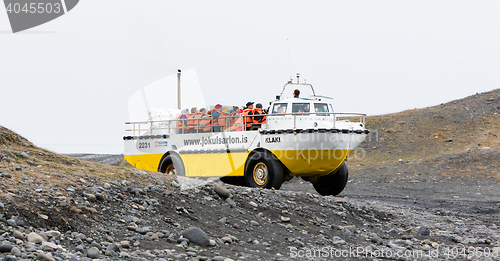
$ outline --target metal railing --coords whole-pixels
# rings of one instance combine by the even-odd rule
[[[210,117],[200,118],[172,119],[173,120],[159,120],[135,122],[126,122],[127,125],[131,125],[131,129],[126,129],[127,132],[132,132],[132,135],[157,134],[169,134],[198,133],[223,132],[234,132],[248,130],[257,130],[271,120],[276,120],[288,116],[293,116],[293,125],[286,129],[297,129],[297,119],[308,117],[315,115],[317,120],[332,121],[331,128],[337,128],[336,123],[341,121],[346,122],[362,123],[361,127],[365,127],[365,122],[366,114],[352,113],[318,112],[305,112],[303,113],[281,113],[254,115],[232,116],[226,116],[214,118]],[[254,117],[266,117],[266,121],[259,123],[254,121]],[[358,118],[357,121],[350,121],[354,118]],[[250,116],[253,119],[249,120]]]

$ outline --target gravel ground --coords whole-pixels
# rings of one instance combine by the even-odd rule
[[[0,175],[3,181],[0,192],[0,257],[4,260],[268,260],[473,260],[500,260],[500,233],[498,225],[498,193],[492,180],[437,177],[428,181],[403,178],[378,180],[353,171],[346,190],[338,197],[323,197],[314,192],[312,186],[298,178],[288,181],[280,191],[255,189],[224,184],[216,180],[203,180],[170,177],[159,173],[133,170],[133,174],[147,182],[120,180],[110,181],[88,175],[78,179],[70,186],[45,185],[44,180],[55,174],[48,173],[44,178],[32,174],[36,167],[1,160]],[[28,156],[26,160],[34,161],[35,155],[19,152],[10,152],[10,159]]]

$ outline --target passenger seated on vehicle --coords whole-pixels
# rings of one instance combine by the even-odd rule
[[[221,131],[225,131],[226,130],[230,123],[229,118],[229,114],[227,112],[223,111],[222,111],[220,115],[217,119],[218,120],[216,124],[219,126]]]
[[[238,111],[240,110],[238,106],[233,106],[233,107],[229,112],[229,114],[232,114],[236,112],[240,112]]]
[[[180,115],[178,117],[179,121],[177,121],[177,125],[178,131],[179,134],[184,133],[188,129],[187,124],[185,119],[187,119],[187,114],[186,116],[185,110],[182,110]]]
[[[244,111],[240,109],[238,112],[234,112],[233,115],[235,117],[235,121],[232,123],[231,124],[230,130],[233,131],[242,131],[243,129],[243,118],[241,115],[243,112]]]
[[[278,106],[278,110],[277,113],[281,113],[279,114],[285,113],[284,107],[280,106],[279,108]]]
[[[202,123],[202,119],[205,115],[206,117],[205,109],[203,108],[202,107],[198,113],[197,111],[194,115],[195,127],[195,132],[199,132],[203,131]]]
[[[212,117],[209,115],[205,114],[202,118],[200,122],[200,132],[210,132],[212,128]]]
[[[253,111],[254,117],[254,122],[253,127],[257,127],[256,126],[260,128],[261,124],[266,122],[266,116],[259,116],[264,114],[264,112],[262,110],[262,104],[257,102],[256,107]]]
[[[220,132],[221,130],[221,126],[218,125],[218,117],[221,115],[222,111],[222,105],[218,104],[217,104],[212,112],[212,117],[213,131],[216,132]]]
[[[310,107],[309,104],[304,104],[306,105],[303,105],[301,109],[297,112],[301,113],[306,113],[310,111]]]
[[[242,115],[244,118],[244,119],[246,126],[246,130],[250,130],[252,128],[253,124],[253,113],[254,105],[253,107],[254,102],[247,102],[246,107],[243,111]]]

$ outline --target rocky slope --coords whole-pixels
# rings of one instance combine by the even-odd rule
[[[162,174],[88,162],[56,154],[37,148],[21,137],[2,128],[0,174],[2,181],[0,189],[0,257],[4,260],[274,260],[390,259],[411,260],[426,260],[466,258],[485,260],[485,256],[498,261],[500,237],[495,221],[469,216],[464,217],[451,212],[432,211],[381,202],[376,199],[359,199],[348,197],[322,197],[314,193],[289,190],[262,190],[220,184],[217,180],[211,182],[166,176]]]

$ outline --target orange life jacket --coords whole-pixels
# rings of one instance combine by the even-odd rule
[[[265,123],[266,121],[266,116],[258,116],[256,115],[260,115],[264,114],[261,108],[256,108],[253,110],[254,118],[253,116],[254,123]]]
[[[196,112],[198,113],[195,113],[193,118],[194,120],[194,124],[195,128],[203,129],[199,126],[201,126],[201,121],[203,120],[201,120],[205,114],[200,112]]]
[[[224,111],[223,110],[217,119],[217,123],[214,123],[221,127],[221,130],[225,130],[228,122],[229,122],[229,118],[226,118],[230,115]],[[221,118],[222,117],[224,118]]]
[[[177,127],[180,129],[187,129],[187,125],[186,120],[180,120],[178,121],[177,122]],[[187,115],[185,114],[180,114],[178,117],[178,119],[187,119]]]
[[[207,115],[203,116],[200,122],[200,124],[203,128],[201,129],[204,131],[210,131],[211,129],[211,125],[212,119],[211,115]]]
[[[247,117],[243,117],[245,118],[246,127],[250,128],[251,127],[252,127],[254,120],[253,121],[253,116],[248,116],[249,115],[253,115],[253,110],[251,109],[246,109],[244,110],[243,111],[242,116],[246,116]]]
[[[195,114],[188,114],[187,117],[188,118],[187,122],[187,126],[191,128],[195,127],[196,123],[195,119],[194,121]]]
[[[231,125],[230,130],[235,131],[242,131],[243,129],[243,117],[241,116],[235,116],[236,119],[233,124],[232,122]],[[233,117],[232,119],[234,119]]]

